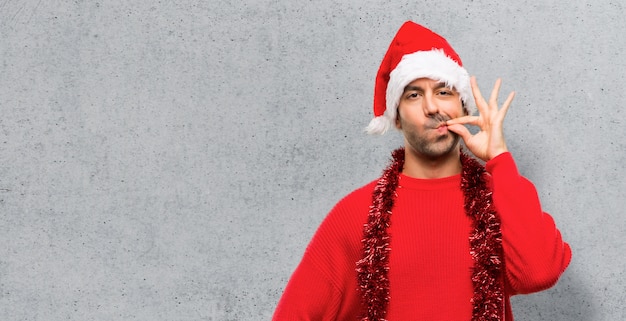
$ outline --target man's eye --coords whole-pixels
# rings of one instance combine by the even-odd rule
[[[416,98],[420,95],[418,93],[414,92],[415,93],[411,93],[407,95],[407,98]]]
[[[451,95],[452,93],[451,91],[443,90],[439,92],[439,94],[444,95]]]

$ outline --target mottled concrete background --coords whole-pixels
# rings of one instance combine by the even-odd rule
[[[400,24],[409,19],[429,26],[449,40],[486,93],[497,76],[504,79],[503,91],[518,93],[505,125],[508,142],[523,174],[535,182],[545,210],[551,213],[574,250],[574,261],[559,283],[547,292],[514,298],[515,320],[625,320],[626,184],[626,102],[624,86],[626,72],[625,4],[616,0],[549,1],[393,1],[302,1],[280,0],[236,1],[0,1],[0,320],[268,320],[282,291],[314,231],[328,211],[343,195],[377,177],[387,161],[389,151],[402,144],[399,134],[371,138],[361,132],[370,120],[374,75],[390,41]]]

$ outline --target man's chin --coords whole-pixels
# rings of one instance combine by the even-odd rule
[[[440,143],[437,147],[436,145],[436,149],[438,152],[439,156],[446,156],[452,153],[455,153],[459,148],[460,137],[457,134],[451,133],[447,138],[446,140],[440,142]]]
[[[446,144],[436,143],[429,146],[411,146],[414,151],[426,158],[434,160],[439,159],[445,158],[455,153],[459,150],[458,140],[454,140]]]

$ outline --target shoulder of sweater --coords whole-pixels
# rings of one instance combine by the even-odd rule
[[[354,190],[345,196],[335,204],[331,211],[327,214],[317,230],[312,242],[310,243],[315,245],[309,245],[309,252],[314,252],[324,256],[327,254],[327,251],[317,252],[319,244],[334,244],[335,248],[338,244],[343,244],[344,248],[359,248],[362,235],[362,230],[363,224],[367,221],[367,217],[371,203],[372,195],[376,182],[375,180]],[[320,247],[325,249],[325,246]]]
[[[337,216],[335,215],[344,216],[348,212],[352,213],[356,212],[360,213],[362,209],[365,209],[365,213],[367,213],[367,210],[371,204],[372,198],[372,194],[378,180],[374,180],[354,190],[345,196],[337,202],[331,211],[329,216]]]
[[[358,200],[366,199],[369,201],[371,201],[372,194],[376,185],[377,181],[378,180],[374,180],[354,190],[350,193],[343,197],[343,199],[338,203],[345,202],[350,202]]]

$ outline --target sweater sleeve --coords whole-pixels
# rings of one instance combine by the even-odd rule
[[[550,215],[542,211],[538,195],[534,185],[528,180],[520,175],[511,154],[507,152],[498,156],[487,163],[486,168],[492,177],[493,197],[494,203],[501,217],[501,225],[506,272],[506,280],[515,293],[525,294],[544,290],[554,285],[570,263],[572,254],[569,245],[562,240],[561,234]]]
[[[272,319],[274,321],[294,321],[335,320],[336,315],[340,300],[340,293],[326,277],[323,273],[321,273],[305,254],[303,259],[293,273],[277,306]]]

